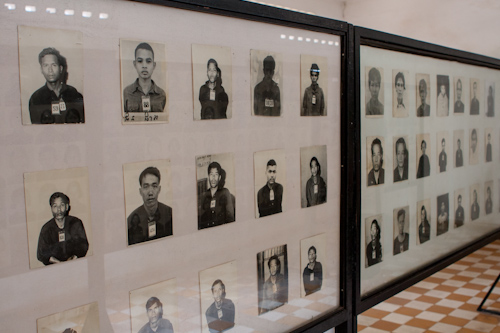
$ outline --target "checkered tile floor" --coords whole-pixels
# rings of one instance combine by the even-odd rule
[[[368,310],[358,316],[358,332],[367,333],[398,332],[402,333],[443,332],[447,333],[458,332],[491,332],[500,333],[500,316],[475,311],[500,272],[500,240],[497,240],[400,293]],[[500,288],[496,287],[483,307],[489,309],[500,311]]]

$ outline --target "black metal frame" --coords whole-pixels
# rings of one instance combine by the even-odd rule
[[[486,301],[496,286],[498,282],[500,279],[500,274],[499,274],[487,293],[478,307],[477,310],[478,311],[500,315],[500,311],[483,308],[483,306]]]
[[[355,172],[348,167],[349,161],[355,159],[356,143],[353,137],[355,130],[354,115],[354,69],[352,60],[354,55],[353,40],[353,26],[345,22],[320,17],[248,2],[231,0],[129,0],[139,2],[207,13],[284,26],[335,35],[340,37],[341,41],[341,106],[341,181],[340,212],[340,307],[305,325],[292,332],[323,332],[331,328],[335,328],[337,332],[356,332],[356,327],[352,325],[353,312],[353,302],[352,291],[354,287],[353,280],[353,269],[352,264],[357,262],[353,252],[348,250],[355,243],[354,224],[346,221],[353,221],[353,216],[348,212],[355,211],[354,201],[355,193],[351,185],[355,178]]]
[[[361,219],[361,148],[358,144],[356,158],[352,160],[353,166],[356,170],[355,188],[357,189],[356,202],[356,236],[354,250],[356,254],[355,261],[356,279],[353,293],[355,308],[353,315],[353,326],[356,322],[356,315],[361,313],[413,285],[500,237],[500,229],[495,230],[449,254],[415,271],[404,275],[389,285],[383,286],[373,291],[367,296],[362,298],[360,292],[360,280],[361,255],[360,251]],[[361,82],[360,55],[360,46],[363,45],[428,57],[459,62],[467,64],[486,67],[494,69],[500,69],[500,60],[480,55],[462,51],[394,35],[359,27],[354,27],[354,46],[355,50],[354,65],[355,99],[356,121],[356,142],[360,143],[361,133],[361,111],[360,86]]]

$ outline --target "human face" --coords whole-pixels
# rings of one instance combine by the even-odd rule
[[[404,233],[405,217],[402,215],[401,214],[398,218],[398,222],[399,234],[403,235]]]
[[[380,89],[380,81],[370,81],[369,85],[369,89],[372,97],[374,99],[378,99],[378,97]]]
[[[442,141],[442,151],[445,152],[445,141]]]
[[[55,83],[60,80],[60,76],[63,70],[63,66],[59,65],[58,59],[56,55],[51,54],[47,54],[49,55],[45,55],[42,59],[41,66],[41,71],[47,82],[51,83]]]
[[[315,249],[310,249],[308,253],[308,259],[310,263],[312,263],[316,261],[316,254],[314,250]]]
[[[441,212],[441,213],[445,213],[445,211],[446,207],[444,202],[441,202],[441,208],[440,206]]]
[[[441,95],[442,95],[444,96],[446,92],[446,90],[445,85],[441,85],[440,88]]]
[[[473,133],[471,136],[471,147],[473,151],[474,153],[477,145],[477,134]]]
[[[460,82],[458,82],[457,85],[456,92],[457,96],[457,100],[461,100],[462,88],[462,86]]]
[[[213,287],[212,293],[214,298],[214,299],[217,303],[221,302],[222,298],[223,292],[224,291],[221,284],[219,283]]]
[[[397,163],[398,167],[402,168],[404,166],[405,154],[404,144],[402,143],[398,143],[397,146],[396,153]]]
[[[398,79],[395,86],[396,91],[397,95],[398,98],[401,99],[403,98],[403,93],[405,89],[404,88],[404,83],[402,78],[398,78]]]
[[[477,89],[477,84],[478,83],[474,82],[473,87],[473,93],[474,97],[476,97]]]
[[[421,99],[422,104],[425,104],[427,94],[427,90],[423,87],[425,86],[421,84],[419,87],[419,95]]]
[[[422,142],[421,146],[422,154],[425,154],[426,148],[426,143]]]
[[[160,317],[160,314],[162,310],[162,307],[157,304],[159,303],[154,303],[152,306],[147,309],[147,313],[149,320],[150,324],[155,324],[159,321]]]
[[[210,82],[213,83],[214,83],[217,77],[217,67],[216,69],[215,63],[211,62],[208,66],[207,71],[207,76]]]
[[[315,160],[311,162],[311,170],[312,176],[316,177],[317,176],[318,168],[317,162]]]
[[[52,213],[56,221],[62,221],[64,218],[68,209],[68,204],[63,201],[62,198],[56,198],[53,202],[51,206]]]
[[[210,168],[209,177],[210,187],[213,188],[217,188],[221,177],[218,172],[217,168],[212,168],[211,170]]]
[[[311,78],[312,83],[317,83],[319,77],[319,73],[315,72],[311,72],[310,76]]]
[[[271,262],[270,267],[270,272],[271,276],[275,276],[279,273],[278,270],[278,265],[277,261],[273,259]]]
[[[462,199],[460,196],[458,199],[458,206],[461,206]]]
[[[376,144],[373,146],[372,153],[372,158],[373,168],[375,171],[379,171],[381,167],[382,156],[381,152],[380,145]]]
[[[139,190],[142,197],[145,205],[150,208],[154,207],[158,201],[158,196],[160,192],[161,188],[158,177],[154,175],[150,174],[146,174],[142,180],[142,184]]]
[[[276,165],[272,166],[267,166],[266,173],[267,179],[267,183],[270,185],[274,184],[276,179],[277,167]]]
[[[371,228],[371,236],[372,240],[376,238],[377,232],[377,227],[375,223],[372,223]]]
[[[421,210],[421,221],[424,222],[426,218],[426,211],[424,205]]]
[[[457,141],[458,149],[462,148],[461,147],[461,141],[459,140]]]
[[[138,49],[136,53],[136,58],[133,63],[140,79],[150,79],[152,75],[155,68],[156,64],[153,57],[153,53],[149,50],[142,49]]]

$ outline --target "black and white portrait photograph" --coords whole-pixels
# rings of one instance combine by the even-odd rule
[[[257,152],[254,153],[255,204],[255,217],[260,218],[280,213],[284,211],[283,207],[285,202],[286,193],[285,189],[286,181],[286,165],[285,152],[282,148],[278,150],[272,150]]]
[[[466,78],[462,77],[455,77],[454,80],[454,105],[453,110],[454,114],[459,115],[463,115],[465,112],[465,106],[464,102],[465,98],[465,95],[468,91],[468,81]]]
[[[274,52],[258,50],[251,50],[250,56],[251,84],[252,115],[259,116],[267,116],[278,117],[282,115],[281,101],[283,97],[282,91],[283,79],[283,65],[282,54]]]
[[[437,75],[437,113],[437,117],[444,117],[449,115],[449,101],[450,103],[449,96],[450,89],[449,82],[450,84],[449,76],[445,75]]]
[[[437,172],[439,173],[446,172],[449,168],[451,163],[448,165],[448,159],[450,148],[450,144],[448,136],[448,132],[444,131],[436,133],[436,157],[438,162],[437,165]]]
[[[466,196],[466,192],[464,188],[461,188],[454,191],[454,201],[455,205],[454,220],[454,228],[458,228],[464,225],[464,224],[466,220],[466,214],[467,208],[465,205],[466,201],[467,203]]]
[[[326,105],[328,88],[328,62],[326,57],[301,54],[301,109],[300,116],[327,116],[327,109]]]
[[[417,72],[416,77],[416,113],[417,117],[426,117],[430,116],[431,111],[430,100],[431,93],[430,76],[429,74],[418,74]]]
[[[90,213],[89,181],[87,168],[74,168],[70,169],[43,171],[24,174],[24,181],[29,251],[30,268],[36,268],[68,261],[72,261],[81,258],[92,255],[93,250]]]
[[[374,186],[384,184],[385,180],[384,157],[384,151],[385,141],[383,137],[379,136],[371,136],[367,137],[366,146],[366,161],[367,183],[367,187]]]
[[[155,42],[136,40],[120,39],[120,62],[121,78],[122,100],[122,124],[168,123],[167,90],[167,65],[165,44]]]
[[[83,33],[78,31],[51,29],[36,27],[18,26],[19,44],[19,58],[22,112],[22,121],[24,125],[33,124],[43,124],[84,123],[85,119],[83,91]]]
[[[225,119],[230,119],[232,116],[232,57],[231,47],[227,47],[211,45],[202,45],[192,44],[192,51],[193,83],[193,90],[194,120]]]
[[[409,250],[409,234],[410,214],[409,206],[393,209],[393,233],[394,237],[393,246],[393,255],[399,254]]]
[[[196,157],[197,194],[198,202],[198,230],[221,225],[235,221],[235,197],[234,158],[232,153],[224,153],[220,154],[205,155]]]
[[[487,97],[486,98],[487,103],[486,116],[489,117],[494,117],[495,113],[495,106],[494,108],[495,102],[494,104],[495,98],[495,82],[486,82],[485,91]]]
[[[417,179],[429,176],[430,174],[430,169],[431,149],[430,134],[416,134],[416,162],[417,172],[416,177]]]
[[[494,186],[493,188],[494,183],[492,179],[491,181],[489,181],[485,182],[484,187],[484,195],[485,201],[484,203],[485,215],[490,215],[493,211],[493,192]]]
[[[393,139],[394,144],[393,151],[393,179],[394,183],[403,181],[408,180],[409,153],[408,150],[408,136],[394,136]],[[373,156],[372,154],[372,160]],[[373,160],[372,161],[373,166]]]
[[[178,311],[177,306],[177,283],[175,278],[130,291],[130,312],[132,333],[170,333],[177,332]]]
[[[470,145],[469,146],[469,164],[474,165],[479,163],[479,148],[480,146],[478,141],[479,139],[479,130],[475,128],[469,130]]]
[[[464,130],[455,130],[453,133],[453,147],[454,155],[453,157],[454,165],[456,168],[464,166],[464,147],[465,141]]]
[[[448,193],[437,196],[437,222],[436,235],[438,236],[447,232],[449,228],[449,194]]]
[[[44,317],[37,319],[37,333],[85,333],[100,332],[99,315],[98,302],[94,302],[89,304],[84,305]]]
[[[392,72],[392,86],[393,84],[392,93],[392,109],[393,117],[399,118],[402,117],[408,117],[409,111],[409,96],[407,84],[407,81],[409,77],[409,72],[407,71],[394,69]]]
[[[478,79],[471,78],[470,83],[470,115],[478,115],[480,114],[481,104],[482,100],[481,95],[482,90],[481,81]]]
[[[417,202],[417,236],[418,234],[417,241],[417,245],[422,244],[430,240],[431,234],[431,203],[430,199],[425,199]]]
[[[485,162],[492,162],[493,160],[493,153],[492,144],[494,141],[492,137],[495,131],[491,128],[487,128],[486,127],[484,136],[485,138]]]
[[[237,325],[237,315],[236,305],[238,297],[238,293],[237,268],[236,261],[232,261],[227,263],[201,271],[199,272],[200,286],[201,309],[202,327],[202,332],[216,333],[228,331]]]
[[[482,214],[480,209],[485,206],[480,205],[482,202],[480,197],[481,191],[481,187],[479,183],[470,186],[470,191],[469,189],[470,194],[469,199],[470,197],[470,217],[472,222],[473,222],[478,219],[483,213],[484,215],[484,210]]]
[[[173,234],[172,190],[171,187],[171,172],[169,160],[157,160],[153,161],[137,162],[123,165],[125,200],[126,224],[128,239],[128,245],[136,244],[162,238]]]
[[[365,268],[372,266],[383,261],[383,250],[382,245],[383,241],[382,234],[382,228],[383,222],[382,215],[375,215],[377,216],[372,216],[365,219],[365,248],[366,246],[365,255]]]
[[[384,115],[384,107],[383,103],[384,101],[383,68],[379,67],[365,67],[365,80],[366,84],[365,91],[365,105],[366,103],[365,113],[367,117],[379,117]]]
[[[327,262],[326,257],[327,257],[326,244],[326,234],[321,234],[301,240],[300,244],[301,254],[300,256],[302,273],[301,280],[301,297],[307,296],[321,290],[326,273],[326,268],[325,266]]]
[[[288,269],[287,244],[275,247],[257,253],[257,259],[258,297],[258,313],[260,315],[277,308],[288,302]]]
[[[301,167],[301,207],[304,208],[319,205],[327,202],[327,185],[328,181],[327,170],[327,148],[325,144],[320,146],[300,147]]]

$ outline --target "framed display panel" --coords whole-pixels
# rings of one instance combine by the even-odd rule
[[[493,143],[500,144],[498,137],[500,128],[492,125],[494,111],[487,112],[488,105],[493,108],[494,87],[498,85],[500,64],[498,60],[463,52],[362,28],[355,28],[356,71],[356,107],[359,124],[358,139],[357,179],[359,216],[358,221],[358,244],[359,280],[354,292],[358,303],[355,313],[360,313],[489,242],[500,234],[499,215],[498,198],[500,194],[493,184],[498,181],[496,173],[500,160],[494,157]],[[484,97],[484,82],[488,82],[489,100]],[[488,208],[483,200],[486,195],[490,198]],[[470,110],[477,108],[479,104],[479,116]],[[487,149],[490,151],[488,164],[485,155]],[[492,214],[484,214],[485,207]],[[487,148],[488,135],[491,145]]]
[[[94,302],[99,304],[100,331],[130,332],[147,320],[145,312],[154,306],[159,314],[160,303],[149,299],[156,297],[169,309],[176,306],[177,310],[162,312],[178,331],[197,331],[203,326],[204,297],[211,294],[200,281],[198,273],[231,261],[237,263],[236,282],[228,294],[236,308],[236,324],[246,331],[323,331],[335,327],[346,329],[351,298],[350,273],[346,248],[348,232],[345,221],[346,189],[346,156],[342,155],[347,134],[347,62],[349,26],[345,23],[244,2],[221,1],[214,5],[209,1],[121,1],[75,0],[56,7],[52,1],[40,1],[34,6],[15,0],[0,11],[4,57],[19,57],[19,26],[47,29],[47,41],[62,30],[81,33],[83,54],[78,92],[85,97],[85,121],[78,124],[43,124],[23,125],[21,108],[29,102],[30,93],[20,94],[20,69],[5,62],[0,65],[14,84],[4,84],[1,103],[13,113],[2,125],[0,151],[11,158],[2,162],[0,205],[4,221],[1,239],[3,258],[0,262],[0,288],[7,299],[18,299],[0,306],[0,322],[6,331],[35,331],[36,319]],[[92,255],[73,261],[30,270],[24,198],[23,173],[87,167],[92,231]],[[208,77],[208,65],[199,76],[193,75],[193,45],[212,45],[231,49],[231,62],[221,69],[222,85],[230,84],[231,118],[194,121],[193,109],[199,110],[199,91],[193,91],[193,77]],[[200,166],[198,158],[231,154],[233,166],[228,200],[234,200],[234,222],[198,230],[198,193],[212,189],[210,164]],[[271,150],[283,150],[286,176],[276,180],[286,182],[286,210],[261,220],[255,217],[255,196],[256,178],[254,171],[254,153]],[[252,116],[251,49],[282,54],[282,80],[276,82],[282,94],[280,117]],[[259,315],[257,254],[264,252],[260,277],[266,282],[274,273],[272,251],[285,245],[289,299],[281,306]],[[320,205],[301,208],[304,175],[311,178],[301,160],[301,148],[324,147],[320,160],[329,200]],[[312,64],[302,65],[302,55],[317,55],[325,108],[322,117],[301,117],[304,96],[302,83],[311,73]],[[301,240],[324,234],[325,241],[316,247],[318,260],[323,266],[321,289],[302,297],[304,260],[310,251],[301,246]],[[163,290],[156,295],[144,294],[136,300],[131,294],[176,278],[176,305],[160,300]],[[147,212],[147,202],[172,209],[145,224],[134,224],[134,211],[142,201]],[[159,100],[137,98],[133,111],[125,111],[124,90],[130,87],[130,94],[153,87],[152,81],[163,86],[156,90]],[[170,211],[173,235],[159,233],[159,222]],[[126,126],[126,117],[139,110],[143,113],[134,126]],[[137,64],[150,58],[156,65],[154,71],[138,69]],[[42,82],[53,78],[36,69],[31,74]],[[29,58],[36,68],[41,47],[36,47]],[[129,228],[144,228],[136,239],[131,242]],[[156,101],[166,117],[153,119]],[[67,56],[69,79],[76,63]],[[149,166],[161,171],[141,175]],[[44,287],[42,281],[58,286],[56,290]],[[120,72],[124,66],[130,66],[128,76]],[[136,73],[138,90],[131,86]],[[264,71],[266,56],[259,68]],[[255,169],[264,172],[266,164]],[[170,161],[166,167],[158,161]]]

